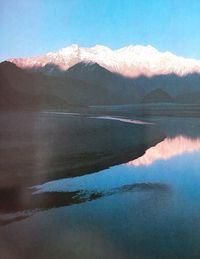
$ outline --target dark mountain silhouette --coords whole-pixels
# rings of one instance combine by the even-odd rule
[[[159,89],[156,89],[152,91],[143,97],[142,102],[145,103],[162,103],[160,102],[168,103],[168,102],[170,103],[174,101],[174,99],[167,93],[163,90]]]
[[[77,78],[85,82],[90,83],[97,85],[101,83],[106,86],[109,90],[113,92],[117,92],[121,93],[121,97],[124,103],[130,103],[148,102],[150,103],[167,102],[188,103],[192,104],[193,102],[198,103],[200,99],[199,97],[200,93],[199,91],[200,87],[200,75],[196,73],[187,75],[182,77],[173,74],[153,76],[153,77],[140,76],[136,78],[129,78],[122,76],[118,74],[112,73],[96,63],[84,63],[82,62],[75,65],[66,71],[64,74],[72,78]]]
[[[0,105],[1,109],[50,109],[55,108],[59,109],[66,108],[70,106],[82,106],[102,104],[119,104],[124,102],[128,99],[121,97],[121,93],[108,88],[106,85],[102,85],[100,81],[99,85],[94,85],[88,82],[85,82],[76,78],[73,78],[66,75],[64,77],[48,76],[38,72],[32,73],[21,69],[9,62],[2,62],[0,65],[0,88],[1,92],[0,101]]]
[[[96,63],[91,63],[93,62],[87,63],[82,62],[75,65],[70,68],[65,72],[65,76],[78,79],[87,83],[95,85],[97,88],[100,84],[104,86],[113,94],[111,95],[115,96],[117,92],[119,94],[121,99],[121,103],[129,103],[138,102],[139,100],[139,95],[134,89],[134,84],[132,80],[130,79],[115,73],[113,73],[104,68],[98,64]]]
[[[3,109],[33,109],[31,108],[38,109],[55,107],[57,104],[61,109],[62,105],[66,106],[67,102],[61,98],[50,93],[52,92],[47,90],[47,85],[51,83],[46,79],[46,77],[42,75],[38,76],[32,74],[28,74],[28,73],[18,68],[14,65],[8,62],[4,62],[0,64],[0,89],[1,93],[0,98],[0,108]]]
[[[190,74],[184,77],[180,77],[174,74],[168,75],[163,75],[155,76],[150,78],[143,76],[136,78],[128,78],[115,73],[112,73],[96,63],[79,63],[75,65],[68,70],[63,72],[55,65],[51,64],[45,65],[53,70],[56,76],[44,74],[42,68],[40,72],[38,67],[34,72],[24,70],[9,62],[2,62],[0,65],[0,90],[1,88],[0,105],[1,109],[64,109],[68,107],[75,106],[106,105],[130,104],[148,102],[152,103],[163,102],[172,102],[194,104],[192,102],[199,103],[200,74]]]
[[[65,71],[60,70],[59,66],[56,65],[52,63],[49,63],[43,66],[44,67],[36,66],[35,66],[30,69],[24,69],[30,72],[40,72],[46,75],[55,76],[60,76],[64,75],[64,73]]]
[[[161,89],[173,97],[174,97],[180,94],[184,94],[193,93],[199,91],[200,87],[200,75],[196,73],[192,74],[189,74],[181,77],[174,74],[159,75],[148,78],[149,77],[141,76],[140,77],[133,79],[134,83],[137,87],[137,89],[140,88],[140,90],[143,94],[144,95],[156,89]]]
[[[46,73],[50,75],[55,74],[60,77],[68,76],[75,79],[79,79],[85,82],[90,83],[97,85],[106,85],[107,88],[113,92],[121,91],[121,98],[124,96],[126,99],[126,103],[130,103],[130,101],[138,102],[147,94],[154,90],[159,89],[163,90],[171,96],[174,97],[178,95],[194,93],[199,91],[200,85],[200,75],[197,73],[190,74],[183,76],[179,76],[175,74],[157,75],[150,77],[145,76],[141,76],[134,78],[129,78],[109,71],[96,63],[86,63],[82,62],[73,66],[66,71],[61,71],[57,65],[49,64],[42,68],[33,71],[40,71]]]
[[[151,77],[144,76],[140,76],[135,78],[129,78],[109,71],[98,64],[93,62],[87,63],[81,62],[71,67],[66,71],[61,70],[57,65],[51,64],[47,64],[46,66],[42,67],[33,68],[32,71],[39,71],[46,74],[51,75],[56,75],[60,77],[68,76],[75,79],[79,79],[83,81],[97,85],[106,85],[110,90],[115,91],[121,90],[121,94],[125,96],[126,92],[127,104],[128,102],[130,94],[134,101],[138,102],[139,98],[145,95],[154,90],[159,89],[163,90],[171,96],[174,97],[178,95],[199,92],[200,86],[200,74],[196,73],[180,76],[173,74],[156,75]],[[134,94],[132,92],[134,88]]]

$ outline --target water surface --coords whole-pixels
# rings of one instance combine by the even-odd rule
[[[54,135],[53,145],[48,146],[51,151],[60,152],[62,159],[57,160],[57,165],[51,162],[54,156],[47,157],[47,149],[42,149],[49,162],[43,167],[34,168],[34,170],[44,168],[48,171],[49,167],[62,164],[66,170],[73,170],[73,163],[77,164],[78,151],[83,150],[90,144],[88,150],[89,156],[83,158],[76,170],[82,170],[80,174],[61,178],[38,182],[34,179],[33,184],[27,186],[13,185],[8,188],[3,187],[0,192],[5,196],[1,208],[0,247],[3,258],[70,258],[74,259],[85,258],[90,259],[117,258],[121,259],[144,258],[200,258],[200,252],[200,121],[192,118],[151,117],[143,118],[126,117],[121,121],[114,121],[112,117],[110,123],[108,117],[95,120],[95,125],[111,127],[114,136],[110,144],[111,150],[106,147],[109,135],[104,135],[98,143],[96,139],[102,135],[93,129],[86,133],[85,129],[91,128],[88,123],[93,118],[80,118],[82,123],[86,123],[82,129],[83,135],[77,131],[78,142],[84,141],[84,136],[88,137],[94,145],[88,142],[73,150],[75,158],[68,168],[65,164],[70,160],[70,156],[62,157],[63,152],[70,155],[70,149],[61,149],[56,146],[62,143],[65,138],[62,134],[62,142],[58,139],[65,128],[66,116],[74,115],[56,115],[59,116],[59,123],[55,123],[55,119],[44,118],[53,129]],[[100,164],[97,171],[91,161],[97,163],[97,157],[91,155],[96,151],[103,159]],[[40,116],[40,129],[47,125]],[[137,124],[132,125],[132,122],[145,122],[148,124]],[[72,147],[77,143],[71,136]],[[138,135],[138,129],[135,125],[141,130],[143,135]],[[115,159],[109,165],[109,160],[114,156]],[[55,125],[59,134],[55,135]],[[73,121],[73,125],[80,123]]]

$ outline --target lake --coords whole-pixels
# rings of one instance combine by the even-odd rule
[[[1,172],[0,185],[0,249],[2,258],[49,258],[90,259],[177,258],[200,258],[200,122],[199,118],[150,116],[142,117],[127,116],[119,117],[106,115],[74,114],[55,112],[45,113],[19,113],[5,112],[0,115],[1,122],[0,137],[0,152],[1,156],[0,165]]]

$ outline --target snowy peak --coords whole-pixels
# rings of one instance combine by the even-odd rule
[[[138,54],[145,53],[151,55],[151,54],[160,53],[155,48],[150,45],[145,46],[141,45],[129,45],[129,46],[116,50],[117,53],[121,53],[123,54],[127,53],[128,54],[133,53]]]
[[[200,61],[198,60],[179,57],[169,52],[161,52],[149,45],[145,46],[138,45],[134,46],[131,45],[117,50],[113,50],[105,46],[99,45],[89,48],[82,48],[75,44],[72,45],[54,52],[50,52],[45,55],[28,58],[11,59],[10,61],[22,68],[28,69],[43,68],[48,64],[53,64],[63,71],[67,70],[71,67],[81,62],[88,63],[96,63],[112,72],[131,77],[136,77],[142,75],[147,76],[151,76],[165,74],[175,74],[179,76],[183,76],[192,73],[200,73]]]

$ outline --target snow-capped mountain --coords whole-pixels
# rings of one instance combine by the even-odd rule
[[[21,58],[11,59],[10,61],[22,68],[29,69],[37,69],[44,68],[46,65],[51,64],[64,71],[80,62],[91,63],[97,63],[101,66],[112,72],[131,77],[136,77],[140,75],[151,76],[156,75],[175,74],[179,76],[182,76],[193,73],[200,73],[200,60],[190,59],[177,56],[169,52],[160,52],[150,45],[146,46],[142,46],[138,45],[134,46],[130,46],[115,50],[113,50],[107,47],[99,45],[89,48],[82,48],[75,44],[59,50],[55,52],[51,52],[41,56],[26,58]],[[48,73],[54,72],[54,66],[49,66]]]

